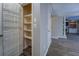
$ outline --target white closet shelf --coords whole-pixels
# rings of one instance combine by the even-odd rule
[[[24,31],[33,31],[29,29],[28,29],[24,29]]]
[[[26,22],[23,24],[32,24],[32,22]]]
[[[32,16],[32,14],[26,14],[28,15],[24,15],[24,17]]]
[[[24,36],[24,38],[26,38],[30,40],[33,38],[29,36]]]

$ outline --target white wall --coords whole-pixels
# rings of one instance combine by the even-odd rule
[[[40,41],[41,39],[40,46],[41,50],[40,51],[40,55],[42,55],[42,56],[47,54],[48,49],[51,43],[51,4],[47,4],[41,3],[40,6],[40,17],[41,15],[40,24]]]
[[[48,4],[40,4],[40,17],[41,15],[40,24],[40,40],[41,38],[40,43],[40,47],[41,51],[40,49],[40,54],[43,55],[45,54],[47,49],[48,49]]]
[[[44,55],[45,51],[46,52],[48,40],[48,11],[47,4],[40,4],[40,17],[41,15],[40,24],[40,55]]]
[[[32,41],[32,55],[35,56],[40,56],[40,4],[36,3],[38,4],[32,4],[32,8],[33,12],[32,10],[33,14],[33,20],[32,29],[33,31],[32,38],[33,36]],[[36,21],[35,22],[35,20],[36,20]]]
[[[52,14],[52,10],[51,6],[53,5],[49,4],[48,5],[48,48],[49,48],[50,45],[52,41],[51,40],[51,24]],[[47,52],[48,50],[47,48]]]
[[[51,33],[52,37],[53,38],[58,38],[58,37],[57,33],[58,35],[57,28],[57,16],[52,16],[51,23],[51,27],[52,33],[51,31],[52,35]]]
[[[51,29],[52,27],[51,31],[52,29],[52,38],[58,39],[59,38],[66,38],[65,32],[65,28],[64,30],[62,29],[66,27],[63,26],[66,24],[63,24],[64,20],[63,16],[52,16],[52,22],[51,20],[52,25]]]
[[[33,50],[33,55],[38,56],[42,56],[46,55],[48,49],[50,44],[51,38],[47,36],[49,36],[51,35],[47,33],[51,33],[50,32],[50,30],[48,30],[49,26],[48,28],[48,23],[49,21],[47,20],[51,20],[48,18],[51,17],[49,13],[48,14],[49,10],[48,4],[44,4],[42,3],[40,4],[33,4],[33,41],[32,39],[33,44],[33,48],[32,52]],[[35,21],[36,18],[36,23]],[[50,27],[50,29],[51,29],[51,28]],[[48,32],[48,31],[49,31],[49,32]]]

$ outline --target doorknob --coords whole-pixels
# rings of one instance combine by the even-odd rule
[[[0,37],[3,37],[3,35],[0,35]]]

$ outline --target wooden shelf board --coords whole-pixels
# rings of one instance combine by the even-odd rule
[[[26,14],[28,15],[24,15],[24,17],[32,16],[32,14]]]
[[[24,36],[24,38],[26,38],[30,40],[33,38],[29,36]]]
[[[31,31],[33,30],[25,29],[23,30],[26,31]]]
[[[23,23],[26,24],[32,24],[32,22],[25,22],[27,23]]]

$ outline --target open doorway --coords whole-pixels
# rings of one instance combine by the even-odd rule
[[[23,11],[23,51],[22,55],[27,56],[31,56],[32,54],[32,3],[28,3],[27,5],[26,3],[22,5]]]
[[[65,28],[67,38],[70,40],[78,40],[79,39],[78,34],[79,36],[79,16],[67,16],[66,19],[66,23],[65,21],[66,25],[66,30]]]

